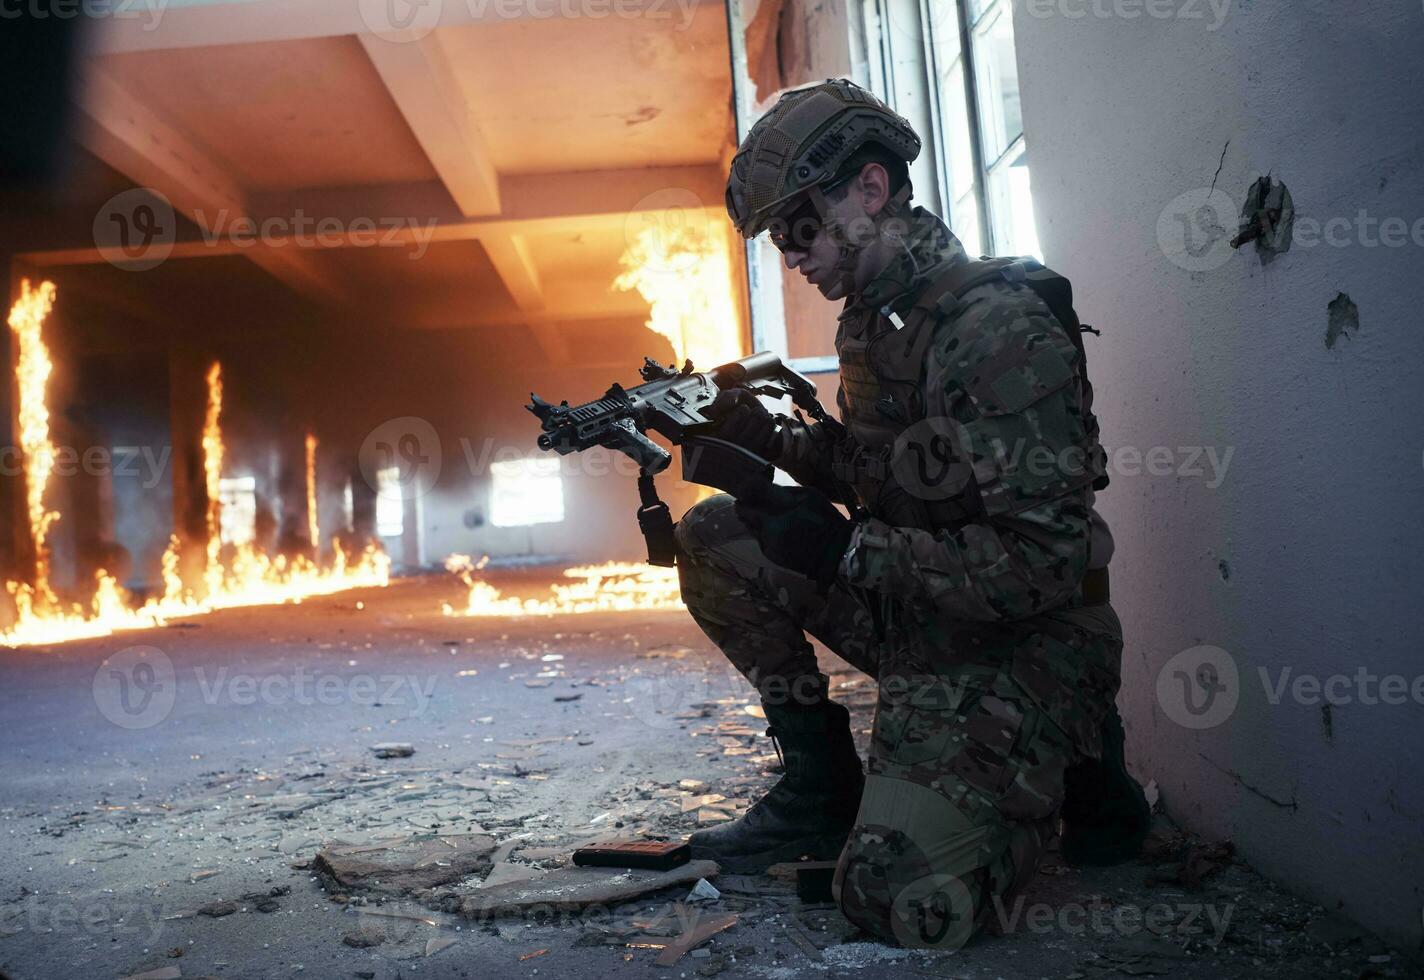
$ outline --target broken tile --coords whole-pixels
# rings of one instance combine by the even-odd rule
[[[721,892],[704,878],[699,879],[686,898],[686,902],[714,901],[721,898]]]
[[[661,953],[655,961],[658,966],[673,966],[686,953],[708,941],[717,934],[737,924],[739,916],[735,913],[712,917],[705,917],[694,911],[690,917],[684,933]]]
[[[490,872],[476,888],[488,888],[512,882],[535,880],[544,876],[547,872],[543,869],[536,868],[525,865],[508,862],[502,862],[494,865]]]
[[[701,878],[714,878],[718,870],[715,862],[700,860],[663,872],[576,867],[554,870],[536,881],[512,882],[481,890],[463,899],[461,915],[478,919],[518,913],[527,908],[544,907],[556,911],[573,911],[592,905],[608,906],[671,886],[690,884]]]

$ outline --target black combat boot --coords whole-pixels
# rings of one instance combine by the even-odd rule
[[[777,745],[786,775],[739,819],[691,834],[689,842],[693,859],[714,859],[726,873],[758,874],[777,862],[795,861],[807,855],[813,860],[833,860],[838,857],[854,824],[865,779],[849,726],[849,711],[843,706],[819,697],[814,704],[764,705],[770,733]]]
[[[1124,751],[1125,734],[1120,716],[1114,704],[1104,723],[1102,733],[1102,758],[1098,760],[1081,760],[1065,772],[1065,801],[1062,809],[1063,829],[1060,846],[1062,857],[1071,864],[1104,866],[1124,863],[1138,856],[1151,825],[1151,811],[1141,787],[1126,770]]]

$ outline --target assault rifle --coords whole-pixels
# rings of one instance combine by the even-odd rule
[[[762,352],[699,373],[688,360],[680,370],[646,358],[640,374],[645,383],[626,389],[615,382],[601,398],[579,406],[553,405],[532,393],[528,409],[541,421],[540,449],[566,455],[599,446],[621,451],[638,463],[641,506],[638,517],[648,543],[651,564],[673,565],[672,523],[666,506],[657,496],[652,477],[668,468],[672,455],[646,435],[650,429],[683,449],[682,479],[737,494],[754,482],[769,482],[772,478],[772,465],[752,452],[716,436],[719,423],[706,412],[721,391],[737,387],[770,397],[790,397],[794,405],[817,421],[833,424],[817,400],[815,383],[787,366],[773,352]]]

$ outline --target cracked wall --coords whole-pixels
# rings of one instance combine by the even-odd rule
[[[1424,569],[1422,326],[1424,303],[1424,128],[1417,52],[1424,44],[1424,16],[1417,6],[1373,0],[1344,7],[1319,3],[1235,5],[1201,17],[1062,16],[1062,5],[1015,4],[1019,68],[1038,226],[1047,262],[1072,278],[1080,312],[1104,333],[1088,343],[1108,451],[1213,446],[1232,463],[1217,487],[1181,467],[1115,469],[1113,485],[1099,500],[1117,538],[1112,590],[1127,633],[1122,702],[1137,771],[1158,781],[1169,813],[1201,833],[1232,838],[1260,869],[1412,949],[1420,946],[1424,840],[1424,705],[1417,598]],[[1289,184],[1296,216],[1290,248],[1264,261],[1257,247],[1230,248],[1248,189],[1265,174]],[[1210,660],[1209,647],[1227,652],[1211,683],[1237,689],[1237,704],[1223,712],[1206,702],[1200,675],[1195,706],[1171,708],[1173,672]],[[1360,681],[1359,670],[1391,681],[1394,704],[1383,703],[1381,682]]]

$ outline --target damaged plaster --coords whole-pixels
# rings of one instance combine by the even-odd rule
[[[1340,292],[1327,306],[1328,319],[1325,343],[1326,349],[1333,349],[1342,336],[1348,339],[1353,337],[1360,329],[1359,311],[1357,306],[1346,293]]]
[[[1286,186],[1267,175],[1257,179],[1248,191],[1241,211],[1237,234],[1229,244],[1236,249],[1253,240],[1263,262],[1268,262],[1276,255],[1289,251],[1293,233],[1295,213],[1291,194]]]

